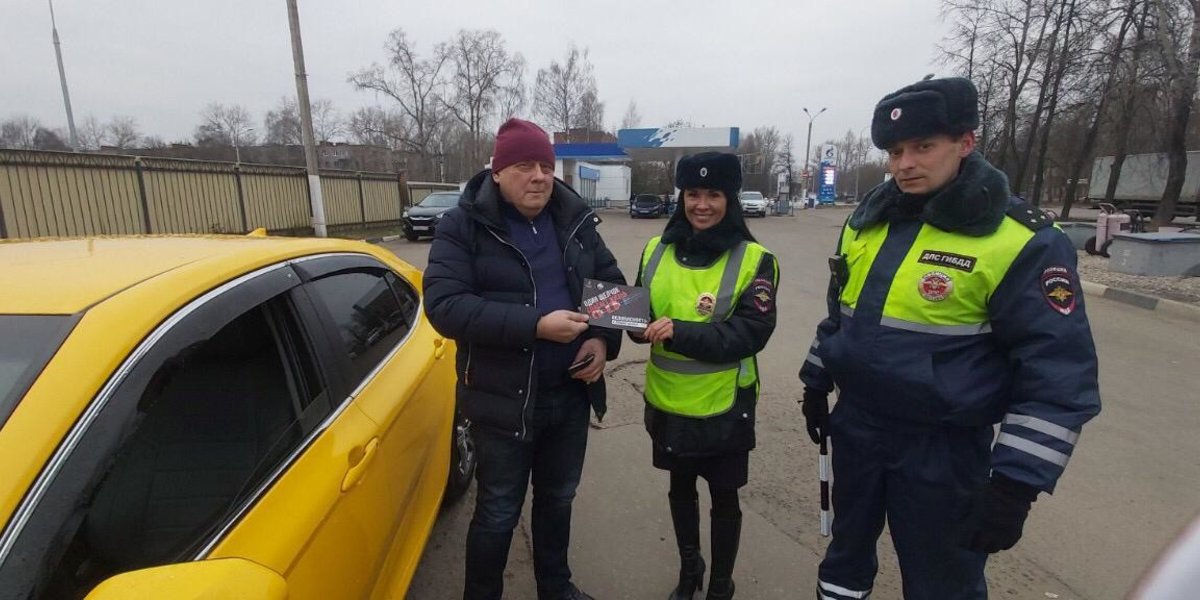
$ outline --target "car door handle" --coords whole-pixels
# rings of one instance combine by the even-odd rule
[[[443,357],[446,351],[445,346],[445,339],[441,338],[436,338],[433,343],[435,347],[434,354],[435,358],[439,359]]]
[[[356,448],[352,451],[351,458],[352,463],[348,469],[343,479],[341,486],[341,491],[344,492],[348,491],[357,485],[362,479],[376,456],[379,443],[379,438],[372,438],[362,449]],[[357,456],[358,461],[354,461]]]

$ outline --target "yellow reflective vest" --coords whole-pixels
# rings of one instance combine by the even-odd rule
[[[723,321],[733,313],[741,296],[751,284],[760,263],[767,251],[762,245],[752,242],[743,242],[727,252],[711,265],[695,268],[681,263],[676,256],[674,245],[661,243],[660,237],[654,237],[645,247],[641,262],[642,284],[650,289],[651,311],[654,318],[666,316],[676,320],[702,323]],[[721,414],[731,409],[739,388],[758,388],[757,365],[753,356],[729,363],[711,363],[693,359],[666,349],[662,343],[652,345],[650,361],[646,369],[645,399],[654,407],[667,413],[691,417],[707,417]]]

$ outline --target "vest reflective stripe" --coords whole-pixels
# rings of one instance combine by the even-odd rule
[[[921,333],[952,336],[982,335],[990,332],[988,301],[1034,232],[1012,218],[1005,218],[994,233],[987,236],[975,237],[944,231],[927,224],[923,225],[890,282],[880,321],[882,326]],[[851,274],[840,296],[844,314],[852,316],[875,258],[887,238],[889,227],[886,223],[859,231],[843,227],[841,246]]]
[[[762,246],[754,243],[742,243],[707,267],[691,267],[678,261],[672,245],[663,244],[657,236],[648,243],[642,258],[642,284],[650,289],[652,315],[656,317],[667,316],[679,321],[698,322],[717,322],[725,320],[735,309],[737,300],[749,286],[766,251]],[[704,417],[723,413],[732,406],[738,388],[757,387],[757,366],[752,356],[739,361],[719,364],[700,361],[666,350],[661,343],[651,348],[651,359],[646,368],[646,399],[650,404],[666,412],[694,417]],[[704,315],[697,311],[701,296],[712,296],[712,311]]]
[[[712,374],[739,368],[740,362],[724,363],[711,363],[689,359],[681,360],[658,354],[652,354],[651,362],[654,366],[666,371],[683,374],[696,375]]]
[[[886,327],[921,333],[949,336],[966,336],[983,334],[991,331],[991,323],[955,325],[932,325],[920,323],[915,323],[885,316],[881,318],[880,324]]]

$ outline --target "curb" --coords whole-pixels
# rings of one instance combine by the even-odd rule
[[[1131,305],[1151,311],[1156,311],[1172,317],[1200,322],[1200,306],[1169,300],[1112,287],[1084,280],[1081,280],[1081,286],[1086,296],[1096,296]]]
[[[366,238],[361,241],[375,244],[394,241],[399,239],[404,236],[396,234],[398,235],[389,235],[380,237]]]

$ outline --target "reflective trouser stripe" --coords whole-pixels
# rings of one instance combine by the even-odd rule
[[[695,360],[684,360],[673,358],[652,352],[651,361],[654,366],[667,372],[690,375],[702,375],[718,373],[739,369],[740,362],[724,363],[712,363]]]
[[[1052,463],[1061,467],[1065,467],[1069,459],[1068,455],[1032,441],[1018,437],[1010,433],[1002,432],[998,437],[996,443],[999,445],[1005,445],[1032,455]]]
[[[855,312],[853,308],[845,304],[840,305],[841,314],[849,317],[853,317]]]
[[[850,598],[859,599],[863,599],[868,598],[872,590],[857,591],[823,581],[818,580],[819,590],[825,598],[823,592],[828,592],[833,593]]]
[[[822,360],[817,356],[811,352],[807,356],[806,361],[818,367],[824,368]]]
[[[1005,416],[1003,423],[1017,425],[1049,435],[1074,446],[1077,441],[1080,433],[1042,419],[1026,415],[1016,414],[1010,414]]]

